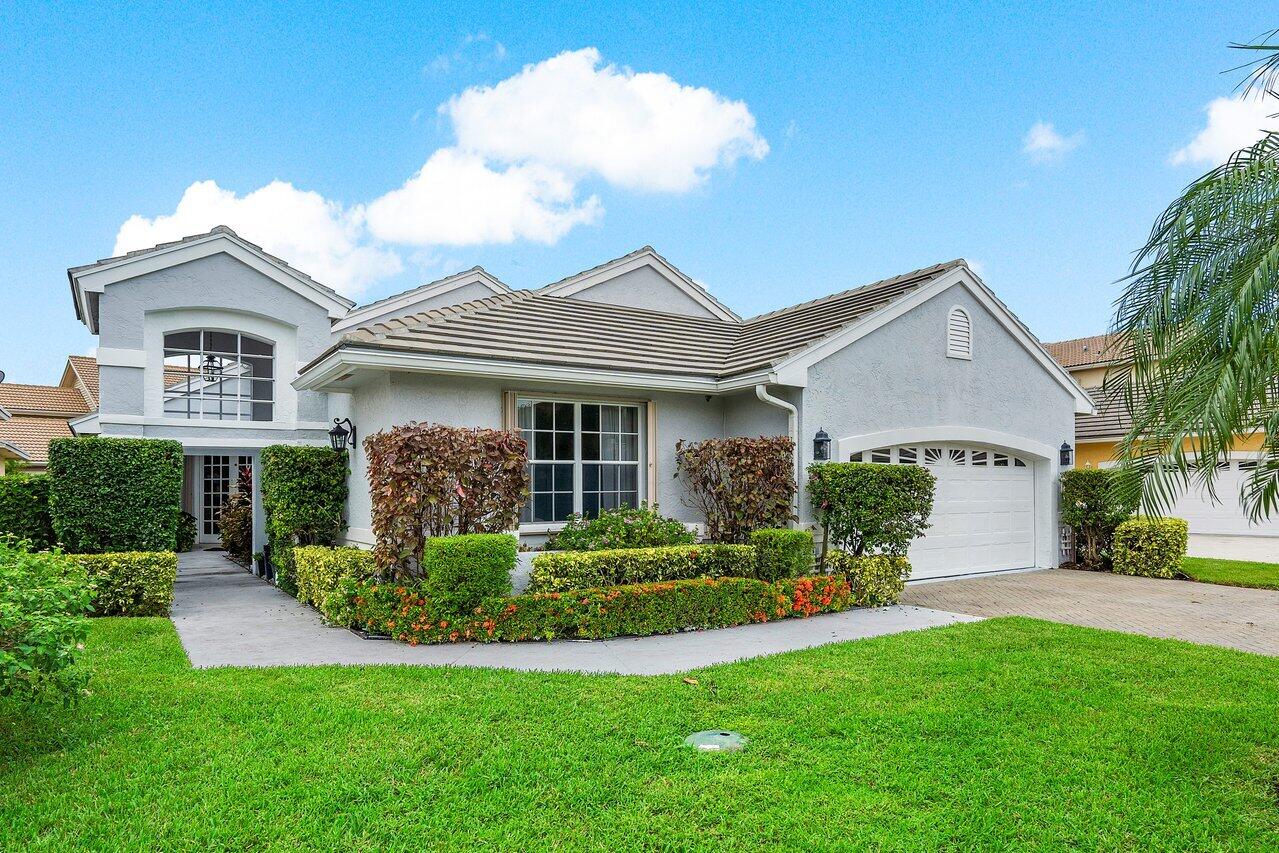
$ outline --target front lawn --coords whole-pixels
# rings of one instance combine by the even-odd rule
[[[1184,557],[1182,564],[1182,571],[1194,581],[1235,586],[1271,589],[1279,589],[1279,564],[1196,557]]]
[[[610,677],[402,667],[191,670],[166,619],[100,619],[93,624],[89,645],[95,691],[79,708],[31,713],[0,703],[0,848],[343,849],[749,848],[765,844],[824,849],[875,846],[894,848],[1276,849],[1279,845],[1279,659],[1021,619],[1002,619],[833,646],[708,669],[690,677]],[[711,727],[742,731],[752,743],[740,754],[696,754],[678,744],[688,732]]]

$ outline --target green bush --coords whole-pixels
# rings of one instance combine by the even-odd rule
[[[911,543],[927,529],[933,505],[935,476],[923,466],[864,463],[819,463],[810,466],[807,492],[816,516],[824,528],[823,560],[828,549],[834,548],[848,551],[855,555],[874,554],[905,555]]]
[[[704,578],[583,590],[567,593],[547,593],[491,598],[481,603],[473,613],[460,617],[443,611],[418,588],[394,583],[362,583],[348,579],[341,590],[346,602],[338,609],[352,624],[411,644],[465,641],[518,641],[562,638],[599,639],[725,627],[844,610],[852,606],[852,592],[844,577],[818,575],[770,583],[756,579],[732,577]]]
[[[11,474],[0,478],[0,537],[7,534],[29,542],[32,548],[39,550],[49,547],[55,541],[48,506],[49,478],[45,476],[21,474]]]
[[[517,540],[513,535],[498,533],[475,533],[431,538],[424,543],[422,562],[424,576],[423,590],[444,612],[469,613],[485,598],[510,594],[511,588],[511,573],[516,566]]]
[[[678,520],[661,516],[656,506],[635,508],[625,507],[612,510],[602,510],[596,518],[589,519],[577,514],[572,515],[563,529],[553,537],[548,547],[555,550],[588,551],[633,548],[661,547],[696,543],[696,535]]]
[[[164,616],[168,614],[172,601],[177,572],[177,556],[171,552],[118,552],[114,553],[68,555],[69,559],[83,568],[94,591],[93,616]]]
[[[329,448],[282,445],[274,445],[263,449],[260,456],[262,505],[266,518],[266,527],[277,584],[293,595],[297,591],[292,552],[296,545],[335,545],[345,527],[343,516],[347,498],[347,454],[335,452]]]
[[[371,551],[355,547],[298,546],[292,550],[296,573],[297,597],[303,602],[311,605],[324,612],[324,605],[329,595],[347,578],[363,580],[373,577],[376,571]]]
[[[757,558],[756,578],[772,581],[809,574],[812,570],[814,554],[814,540],[811,531],[778,528],[758,530],[751,534],[750,543],[755,549]]]
[[[187,552],[193,550],[196,542],[198,530],[196,519],[193,515],[184,511],[180,514],[176,538],[178,552]]]
[[[86,675],[76,662],[87,632],[86,616],[93,592],[82,569],[60,552],[31,552],[26,545],[10,537],[0,537],[0,696],[13,696],[23,699],[74,699],[83,691]]]
[[[1128,519],[1117,526],[1114,535],[1113,573],[1158,578],[1173,578],[1179,570],[1187,549],[1188,539],[1188,526],[1185,520],[1175,518],[1143,517]]]
[[[529,589],[534,592],[548,592],[706,577],[734,576],[751,578],[757,570],[754,548],[748,545],[709,544],[580,552],[553,552],[534,556]]]
[[[843,551],[834,551],[827,555],[827,565],[830,570],[846,577],[853,591],[854,602],[857,606],[872,607],[886,606],[898,603],[911,567],[906,557],[894,555],[856,555]]]
[[[1104,569],[1112,558],[1112,541],[1116,528],[1136,511],[1138,504],[1124,498],[1122,490],[1118,489],[1117,469],[1083,469],[1064,471],[1061,476],[1061,522],[1071,528],[1075,539],[1076,561],[1086,569]]]
[[[183,445],[173,440],[90,437],[52,440],[49,450],[49,508],[56,540],[67,552],[94,553],[133,551],[174,551],[181,512]]]
[[[795,475],[794,442],[789,436],[712,438],[697,442],[676,441],[676,474],[686,491],[686,501],[706,522],[707,539],[715,543],[744,544],[753,530],[780,527],[795,519],[792,503],[797,487]]]

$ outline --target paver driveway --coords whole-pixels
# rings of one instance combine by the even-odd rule
[[[1279,657],[1279,591],[1247,589],[1174,580],[1156,580],[1073,570],[1043,570],[933,583],[908,585],[901,603],[985,617],[1019,615],[1078,625],[1228,647]]]

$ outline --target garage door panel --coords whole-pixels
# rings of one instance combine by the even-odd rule
[[[1232,460],[1228,466],[1218,470],[1216,483],[1217,503],[1213,501],[1207,490],[1195,485],[1179,498],[1169,512],[1170,516],[1186,519],[1191,533],[1222,535],[1256,535],[1279,536],[1279,517],[1256,525],[1250,522],[1239,500],[1242,485],[1252,473],[1250,467],[1256,464],[1248,460]]]

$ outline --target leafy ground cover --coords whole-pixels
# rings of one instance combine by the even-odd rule
[[[1276,849],[1279,844],[1279,659],[1022,619],[1001,619],[821,648],[667,677],[613,677],[402,667],[191,670],[167,619],[95,619],[88,642],[94,694],[70,710],[0,705],[0,849],[459,849],[726,849],[770,844],[811,849],[886,848]],[[683,735],[704,728],[733,728],[752,739],[742,754],[698,754],[678,745]]]
[[[1279,564],[1196,557],[1184,557],[1182,563],[1182,571],[1195,581],[1252,588],[1279,589]]]

